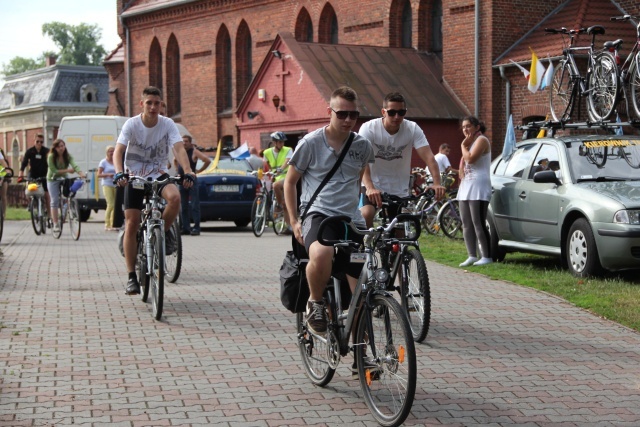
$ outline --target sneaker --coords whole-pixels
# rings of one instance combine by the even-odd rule
[[[307,328],[313,333],[317,334],[317,335],[326,333],[327,327],[327,321],[326,314],[325,305],[324,301],[317,302],[309,300],[307,304],[306,317]]]
[[[53,227],[53,232],[56,233],[60,232],[60,228],[59,224],[54,224]]]
[[[473,263],[474,266],[480,266],[490,264],[493,262],[492,258],[482,257],[481,259]]]
[[[471,265],[475,263],[479,259],[476,257],[469,257],[468,259],[458,265],[461,267],[466,267]]]
[[[380,376],[381,371],[378,365],[367,359],[365,362],[365,370],[369,370],[372,380],[378,380]],[[352,379],[358,379],[359,377],[358,369],[356,361],[354,361],[351,368],[352,375]]]
[[[181,233],[179,234],[184,235],[191,235],[191,231],[189,230],[181,230]]]
[[[195,229],[190,232],[191,237],[192,236],[196,236],[200,235],[200,231]]]
[[[174,253],[176,249],[176,239],[175,232],[173,227],[171,227],[165,234],[165,239],[166,237],[165,243],[166,255],[170,255]]]
[[[137,279],[135,278],[130,278],[128,281],[126,291],[125,289],[125,294],[128,295],[136,295],[140,294],[140,286]]]

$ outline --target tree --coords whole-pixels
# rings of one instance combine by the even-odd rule
[[[51,52],[45,52],[36,59],[20,57],[15,57],[7,64],[3,64],[0,74],[7,76],[44,67],[46,57],[52,55],[57,56],[57,62],[61,64],[80,65],[100,65],[106,53],[104,47],[97,42],[101,37],[102,30],[99,26],[82,23],[78,25],[71,25],[59,22],[43,23],[42,30],[43,35],[50,37],[55,44],[60,49],[59,53]]]

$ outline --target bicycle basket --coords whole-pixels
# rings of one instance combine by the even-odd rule
[[[25,195],[28,197],[37,197],[44,196],[44,190],[42,186],[36,183],[30,183],[32,184],[28,184],[25,190]]]

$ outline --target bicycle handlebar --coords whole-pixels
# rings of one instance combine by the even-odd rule
[[[628,15],[627,13],[626,15],[614,17],[610,17],[610,20],[613,21],[626,21],[632,19],[636,20],[640,19],[640,16]]]
[[[145,177],[133,175],[125,174],[123,175],[130,181],[136,181],[144,183],[145,186],[150,186],[156,183],[160,185],[166,184],[171,182],[181,184],[183,179],[182,176],[174,176],[176,177],[169,176],[163,180],[153,179],[149,177]]]
[[[386,227],[380,226],[364,230],[357,228],[350,217],[345,215],[331,216],[324,219],[320,225],[317,236],[318,242],[324,246],[333,246],[341,244],[355,247],[359,247],[359,243],[347,240],[325,240],[322,235],[325,229],[330,223],[339,222],[343,222],[352,230],[359,235],[368,236],[382,235],[391,232],[399,222],[412,222],[416,230],[416,236],[419,236],[421,231],[420,224],[420,215],[415,215],[403,213],[396,216]]]
[[[381,194],[382,199],[383,203],[389,203],[389,202],[398,204],[402,205],[408,202],[412,201],[417,200],[424,196],[431,198],[435,197],[435,192],[432,188],[428,188],[418,195],[400,196],[393,195],[385,192]]]
[[[7,178],[11,178],[14,176],[14,172],[12,168],[8,167],[6,168],[4,168],[0,169],[0,179],[5,177]]]
[[[565,34],[572,35],[583,34],[587,32],[587,29],[585,28],[574,29],[570,30],[565,27],[560,28],[562,29],[545,28],[544,31],[548,33],[555,34]]]

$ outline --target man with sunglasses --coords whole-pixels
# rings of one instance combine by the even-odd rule
[[[40,184],[45,192],[46,202],[46,208],[49,212],[50,200],[50,196],[48,191],[46,178],[48,170],[47,156],[49,152],[48,148],[44,146],[44,135],[40,133],[35,135],[35,142],[33,146],[26,150],[25,154],[21,163],[18,179],[18,182],[22,182],[24,178],[24,172],[28,165],[29,167],[29,172],[28,177],[31,179],[44,178]]]
[[[436,197],[441,198],[446,191],[441,185],[438,165],[423,131],[415,122],[403,119],[407,112],[406,103],[403,95],[397,92],[388,93],[383,101],[382,118],[373,119],[363,124],[358,133],[371,141],[375,154],[376,162],[365,169],[362,182],[363,188],[362,206],[361,211],[368,227],[372,226],[376,208],[380,208],[382,204],[381,193],[385,192],[394,195],[402,197],[410,195],[411,156],[413,147],[420,157],[426,164],[434,180],[432,187],[436,193]],[[391,219],[398,213],[390,208],[387,216]]]
[[[301,180],[300,214],[304,214],[311,198],[323,180],[333,168],[348,142],[359,115],[356,92],[348,87],[340,87],[332,93],[327,111],[330,121],[329,125],[309,133],[300,140],[290,161],[284,188],[287,205],[290,206],[291,224],[295,237],[299,243],[304,245],[309,255],[309,261],[306,268],[306,275],[310,290],[310,298],[307,304],[306,322],[309,328],[317,334],[325,334],[327,327],[326,312],[323,299],[323,294],[331,273],[335,248],[321,245],[317,240],[317,234],[321,221],[331,215],[346,215],[352,218],[355,224],[364,226],[364,221],[358,209],[359,181],[366,165],[374,160],[373,151],[369,142],[361,136],[355,134],[346,154],[335,173],[321,190],[308,209],[302,223],[293,207],[297,206],[297,191],[296,184]],[[355,288],[362,264],[349,264],[349,253],[340,251],[336,256],[336,263],[344,267],[352,292]],[[344,227],[335,225],[328,228],[323,236],[327,239],[335,239],[344,238],[345,232]],[[348,237],[357,241],[358,235]]]

